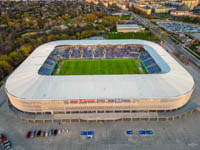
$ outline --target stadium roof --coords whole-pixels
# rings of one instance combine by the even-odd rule
[[[35,49],[35,51],[11,74],[7,80],[5,87],[8,93],[13,96],[19,98],[29,100],[55,100],[78,99],[91,99],[124,98],[161,98],[176,97],[184,95],[191,91],[194,86],[194,82],[192,76],[179,64],[159,45],[148,41],[138,40],[66,40],[64,41],[56,41],[44,44]],[[103,75],[59,76],[47,76],[38,74],[38,71],[54,48],[59,45],[95,45],[98,44],[141,44],[149,53],[161,68],[161,73],[157,74],[111,75]]]

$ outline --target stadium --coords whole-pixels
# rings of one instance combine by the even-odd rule
[[[162,112],[174,111],[183,107],[188,103],[194,89],[194,82],[192,76],[158,44],[147,41],[139,40],[67,40],[63,41],[56,41],[44,44],[38,47],[9,77],[6,82],[5,89],[11,104],[16,110],[22,113],[42,115],[63,117],[73,119],[81,119],[86,120],[90,119],[101,120],[111,119],[115,120],[123,117],[122,113],[151,112]]]

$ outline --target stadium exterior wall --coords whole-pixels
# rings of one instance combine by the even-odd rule
[[[193,90],[188,93],[182,96],[170,98],[166,98],[152,99],[151,98],[147,99],[135,99],[134,101],[127,103],[84,103],[86,104],[78,103],[75,104],[71,103],[66,104],[67,101],[68,103],[68,100],[58,101],[59,100],[54,101],[50,100],[40,100],[42,101],[37,100],[33,100],[29,101],[22,99],[21,99],[14,97],[8,93],[7,93],[9,98],[12,105],[18,109],[24,112],[37,113],[49,113],[53,114],[58,113],[66,113],[79,112],[88,111],[86,112],[93,111],[124,111],[128,110],[133,111],[157,111],[164,110],[162,111],[175,110],[184,106],[189,100],[193,91]]]

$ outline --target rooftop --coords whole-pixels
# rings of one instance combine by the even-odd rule
[[[122,27],[128,27],[128,28],[132,27],[136,28],[134,27],[140,27],[136,24],[117,24],[117,28]]]

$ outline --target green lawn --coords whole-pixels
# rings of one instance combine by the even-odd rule
[[[53,75],[94,75],[113,74],[143,74],[143,72],[139,70],[138,65],[137,67],[138,61],[139,60],[136,61],[132,58],[122,58],[120,59],[71,59],[61,60],[58,65],[60,66],[60,69],[57,74],[54,70],[53,73]]]
[[[123,15],[122,17],[121,15],[121,20],[130,20],[130,15]]]
[[[153,33],[146,31],[148,32],[139,32],[133,33],[135,32],[125,33],[120,33],[122,32],[116,33],[108,33],[106,37],[108,38],[106,39],[138,39],[145,40],[154,41],[159,40],[154,36],[151,34]]]

